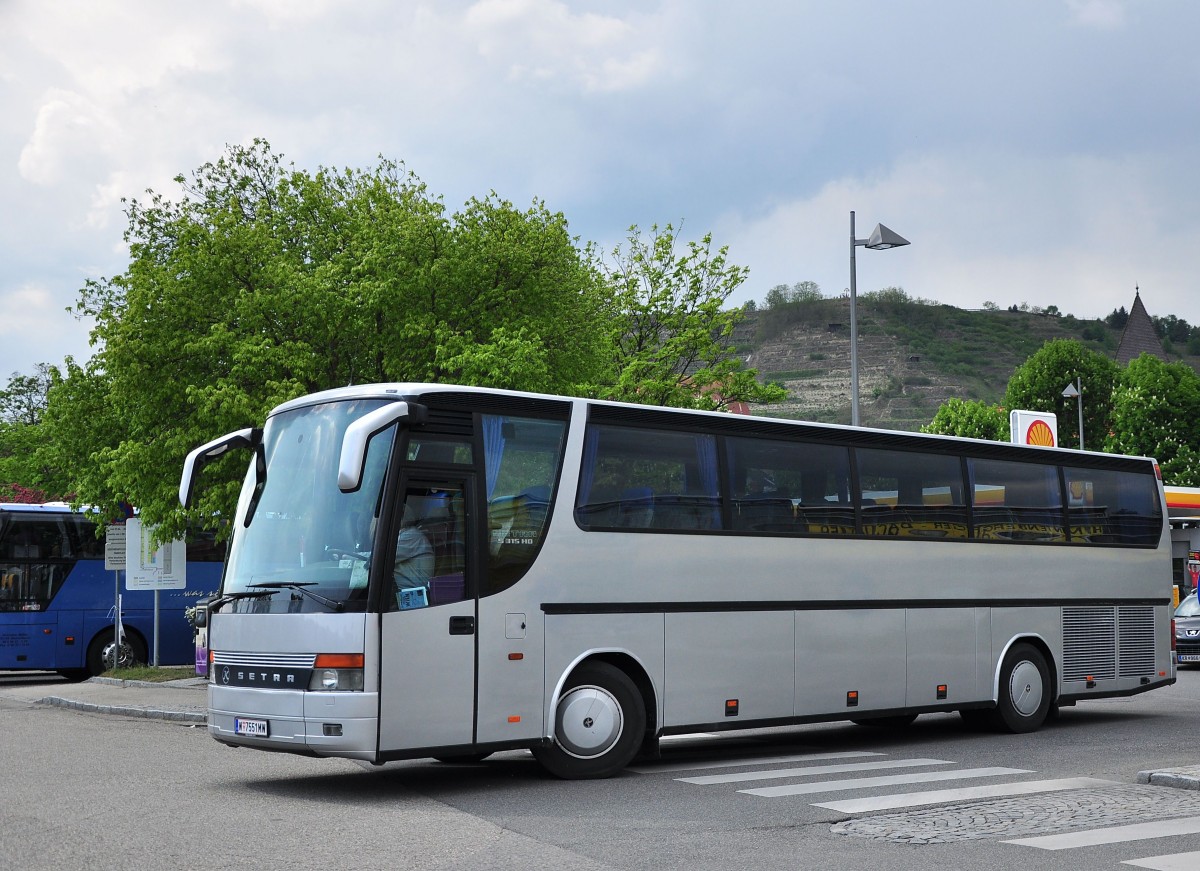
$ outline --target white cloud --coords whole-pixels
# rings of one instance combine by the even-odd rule
[[[1009,154],[959,153],[902,159],[890,172],[873,179],[844,179],[827,184],[811,197],[781,202],[757,217],[728,216],[721,226],[734,261],[754,265],[742,297],[761,299],[773,285],[813,279],[827,295],[836,295],[849,285],[849,211],[856,210],[856,237],[865,239],[878,221],[911,240],[912,247],[883,252],[856,252],[859,292],[900,285],[912,295],[972,309],[983,303],[1053,305],[1082,317],[1097,317],[1131,301],[1136,281],[1153,315],[1173,313],[1195,322],[1195,302],[1189,283],[1180,282],[1179,274],[1200,271],[1200,255],[1189,242],[1200,232],[1200,219],[1162,207],[1178,183],[1167,163],[1152,156],[1118,159],[1077,156],[1038,158]]]
[[[663,61],[657,49],[646,40],[654,35],[627,20],[597,13],[575,13],[567,4],[553,0],[480,0],[469,8],[464,17],[465,30],[475,39],[480,54],[504,70],[508,79],[515,82],[564,83],[591,92],[613,92],[637,88],[650,81],[662,69]]]
[[[0,287],[0,344],[5,350],[0,356],[0,385],[15,372],[30,374],[37,363],[46,362],[58,364],[67,353],[83,361],[90,355],[89,338],[90,323],[77,320],[65,311],[63,299],[50,287],[32,283],[6,289]]]
[[[1117,30],[1126,24],[1126,0],[1066,0],[1068,9],[1073,21],[1080,26],[1104,30]]]
[[[586,240],[619,241],[626,225],[674,222],[695,235],[710,230],[752,274],[743,296],[761,298],[773,283],[815,280],[831,295],[848,285],[848,211],[857,210],[860,236],[881,221],[914,242],[898,252],[859,252],[859,288],[902,285],[912,294],[961,305],[1028,301],[1091,316],[1128,303],[1135,280],[1150,310],[1200,323],[1200,296],[1190,290],[1200,255],[1192,253],[1200,172],[1193,155],[1200,117],[1189,111],[1200,73],[1191,35],[1200,27],[1200,4],[1175,0],[1137,4],[1105,0],[1021,4],[879,4],[870,19],[821,0],[735,5],[708,0],[438,0],[216,0],[200,5],[138,0],[0,0],[0,202],[0,325],[14,324],[18,288],[39,288],[54,301],[40,316],[69,336],[76,326],[65,311],[85,279],[119,273],[126,263],[120,199],[179,192],[172,179],[220,156],[226,145],[263,137],[297,166],[370,167],[380,154],[403,161],[453,208],[492,189],[521,205],[541,196]],[[51,335],[34,344],[0,343],[0,373],[80,351]]]

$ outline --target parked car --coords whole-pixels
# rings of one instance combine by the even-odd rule
[[[1200,664],[1200,600],[1194,590],[1182,600],[1174,612],[1177,659],[1178,664]]]

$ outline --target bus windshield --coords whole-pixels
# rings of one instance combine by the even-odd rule
[[[236,597],[227,610],[261,613],[365,611],[371,542],[380,507],[380,494],[395,429],[384,431],[371,440],[360,489],[344,494],[336,484],[343,435],[350,423],[383,404],[381,400],[363,399],[306,406],[278,414],[268,420],[261,440],[266,480],[259,480],[259,462],[252,460],[239,501],[230,558],[221,594]]]

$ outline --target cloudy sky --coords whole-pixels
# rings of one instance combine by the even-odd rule
[[[911,295],[969,308],[1026,303],[1095,318],[1132,302],[1136,283],[1150,312],[1200,323],[1200,106],[1200,4],[1187,0],[741,0],[356,0],[0,0],[0,387],[11,373],[90,356],[87,325],[66,312],[86,280],[120,273],[125,266],[123,197],[179,193],[171,179],[260,136],[298,167],[372,167],[380,155],[402,161],[453,209],[490,189],[522,206],[541,197],[583,238],[611,248],[631,224],[676,223],[693,237],[709,231],[751,275],[734,301],[761,300],[774,284],[815,281],[831,296],[849,284],[849,212],[856,211],[859,238],[881,221],[913,244],[890,252],[858,251],[858,290],[900,285]]]

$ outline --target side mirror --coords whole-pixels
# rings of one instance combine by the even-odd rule
[[[251,448],[260,443],[263,430],[248,428],[230,433],[207,443],[193,450],[188,454],[184,464],[179,490],[179,501],[184,508],[190,507],[196,477],[204,465],[235,448]]]
[[[360,487],[368,445],[372,437],[398,421],[425,422],[427,409],[420,404],[398,401],[384,406],[356,420],[348,426],[343,437],[338,470],[338,487],[343,492],[354,492]]]
[[[196,610],[194,611],[193,624],[196,628],[203,628],[207,626],[208,608],[210,599],[206,597],[197,601],[195,605]]]

